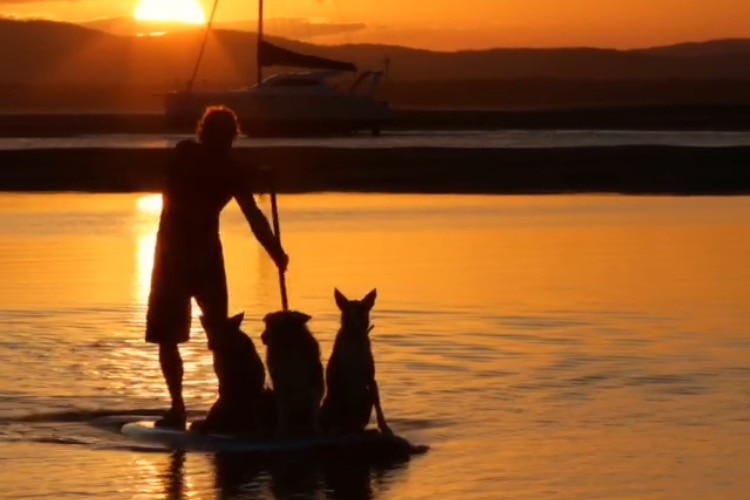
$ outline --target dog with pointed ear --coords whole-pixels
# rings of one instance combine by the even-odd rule
[[[319,345],[307,326],[311,316],[297,311],[280,311],[266,315],[264,319],[265,329],[261,338],[266,347],[266,362],[273,387],[276,402],[277,428],[277,436],[301,436],[319,433],[319,410],[325,387]]]
[[[209,339],[209,346],[212,352],[214,369],[218,382],[219,396],[204,420],[195,422],[191,427],[192,431],[207,433],[236,434],[260,434],[271,431],[267,428],[272,424],[264,421],[263,415],[268,412],[263,407],[268,398],[265,394],[265,369],[253,342],[240,328],[245,314],[241,313],[229,318],[200,318]]]
[[[324,431],[331,434],[345,434],[362,432],[368,426],[374,406],[379,430],[383,433],[391,434],[381,406],[378,386],[375,377],[375,364],[369,334],[374,327],[370,324],[370,313],[378,296],[375,288],[360,300],[349,300],[336,288],[334,294],[336,303],[341,313],[341,326],[336,337],[332,353],[326,368],[326,396],[321,409],[321,426]]]

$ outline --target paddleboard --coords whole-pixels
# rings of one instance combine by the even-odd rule
[[[203,434],[160,427],[156,427],[153,420],[142,420],[123,424],[121,430],[122,434],[139,441],[162,445],[169,449],[190,451],[232,452],[263,455],[302,452],[310,452],[340,455],[356,454],[360,458],[386,459],[407,458],[412,455],[425,452],[427,448],[423,446],[414,446],[402,437],[382,434],[374,429],[359,434],[298,439],[282,439],[278,438],[256,439],[209,434]]]

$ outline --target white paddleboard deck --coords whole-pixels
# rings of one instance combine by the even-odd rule
[[[187,431],[157,427],[151,419],[125,423],[120,432],[133,439],[163,446],[169,449],[192,451],[231,452],[267,455],[294,452],[322,452],[335,453],[352,452],[370,454],[374,457],[401,456],[405,457],[426,451],[426,447],[414,447],[401,437],[382,434],[374,430],[354,435],[292,439],[254,439],[215,435],[208,435]]]

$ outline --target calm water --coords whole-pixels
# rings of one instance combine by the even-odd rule
[[[542,148],[647,145],[662,145],[704,147],[750,146],[750,134],[746,132],[686,131],[618,131],[596,130],[495,130],[491,131],[418,131],[388,132],[376,138],[367,135],[339,138],[241,138],[236,142],[239,147],[283,146],[288,147],[312,146],[338,148],[399,148],[412,147],[479,148]],[[161,148],[173,146],[179,140],[190,135],[161,135],[113,134],[50,138],[0,138],[0,150],[51,148]]]
[[[284,238],[292,260],[288,278],[292,306],[315,315],[312,325],[327,359],[338,320],[332,294],[334,285],[353,297],[378,287],[373,338],[385,411],[397,432],[434,449],[406,464],[379,467],[299,462],[254,463],[205,454],[176,455],[143,447],[118,434],[106,414],[150,414],[167,403],[153,347],[141,342],[159,197],[132,195],[1,195],[0,201],[0,497],[187,499],[235,498],[522,499],[750,499],[750,320],[750,198],[645,198],[606,196],[515,197],[312,195],[281,197]],[[232,309],[247,311],[246,330],[257,339],[260,316],[279,307],[275,269],[253,240],[237,209],[232,206],[222,218]],[[195,339],[186,348],[186,395],[193,412],[205,411],[215,394],[209,356],[195,321]]]

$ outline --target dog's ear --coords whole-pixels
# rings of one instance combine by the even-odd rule
[[[340,310],[343,310],[346,306],[348,302],[348,299],[337,289],[335,289],[334,292],[335,300],[337,305]]]
[[[244,312],[242,312],[228,319],[229,324],[233,326],[234,328],[238,328],[239,329],[244,319]]]
[[[368,310],[372,309],[373,305],[374,306],[377,295],[377,291],[378,290],[374,289],[368,293],[364,298],[362,301],[362,303],[366,308]]]

